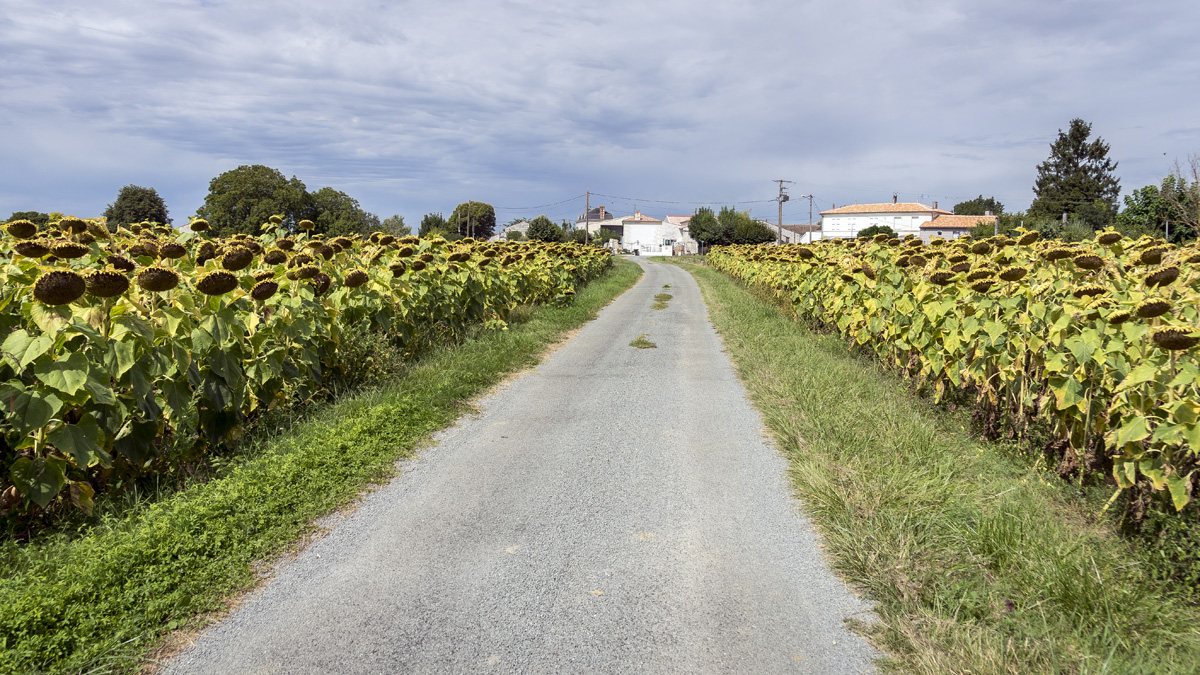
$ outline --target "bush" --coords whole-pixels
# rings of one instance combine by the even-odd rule
[[[890,238],[896,238],[897,234],[891,227],[882,225],[873,225],[858,232],[857,238],[861,239],[872,238],[879,234],[885,234]]]

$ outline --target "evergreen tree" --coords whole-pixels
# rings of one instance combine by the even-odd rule
[[[145,221],[166,224],[171,223],[165,203],[155,189],[134,185],[128,185],[120,189],[115,202],[108,205],[104,212],[109,227],[124,226]]]
[[[1091,125],[1078,117],[1070,121],[1069,129],[1065,132],[1060,129],[1056,141],[1052,144],[1050,157],[1038,166],[1038,176],[1034,185],[1035,198],[1028,212],[1029,217],[1061,218],[1064,213],[1076,216],[1092,228],[1097,229],[1111,223],[1116,215],[1120,184],[1114,173],[1117,163],[1108,158],[1109,145],[1099,137],[1089,142]]]

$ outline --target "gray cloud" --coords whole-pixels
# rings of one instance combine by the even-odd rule
[[[200,205],[211,177],[238,164],[264,163],[301,178],[312,188],[329,185],[345,190],[382,215],[446,211],[467,198],[514,206],[554,203],[585,191],[669,201],[749,201],[771,197],[774,177],[796,180],[795,193],[813,193],[827,203],[887,199],[895,189],[907,200],[995,194],[1011,208],[1027,205],[1035,171],[1056,131],[1079,115],[1111,144],[1127,190],[1157,180],[1176,158],[1200,151],[1193,80],[1200,63],[1187,33],[1200,21],[1200,5],[1183,0],[1153,3],[1009,1],[667,2],[342,2],[103,2],[9,0],[0,23],[0,143],[6,159],[0,171],[0,214],[28,208],[97,215],[125,183],[155,186],[179,219]],[[807,202],[788,202],[788,217],[807,217]],[[573,203],[556,207],[564,218],[582,209]],[[661,211],[690,211],[689,205],[662,205]]]

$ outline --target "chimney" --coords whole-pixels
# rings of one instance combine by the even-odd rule
[[[933,201],[932,206],[933,209],[936,210],[938,209],[938,203],[935,199],[935,201]]]
[[[898,198],[898,193],[894,192],[893,195],[893,199],[892,204],[897,204]]]
[[[991,217],[994,216],[994,212],[990,210],[986,210],[984,215],[987,217]]]

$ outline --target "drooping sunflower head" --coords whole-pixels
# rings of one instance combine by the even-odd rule
[[[1142,251],[1139,257],[1139,261],[1143,264],[1148,265],[1152,265],[1161,263],[1163,255],[1166,251],[1165,247],[1156,246]]]
[[[1016,266],[1010,266],[1003,269],[998,275],[1002,280],[1009,281],[1018,281],[1027,275],[1028,269],[1024,267]]]
[[[1106,318],[1106,322],[1116,325],[1122,324],[1132,319],[1133,315],[1129,310],[1119,310],[1109,314]]]
[[[966,262],[961,262],[951,266],[950,269],[953,272],[957,273],[961,273],[969,271],[971,267],[970,263]]]
[[[1072,295],[1077,298],[1081,299],[1087,297],[1092,297],[1102,295],[1108,293],[1108,289],[1106,287],[1096,284],[1089,284],[1087,285],[1079,286],[1072,290]]]
[[[266,253],[263,258],[264,263],[271,265],[277,265],[285,263],[287,260],[287,255],[283,250],[275,249]]]
[[[1171,303],[1167,300],[1162,298],[1151,298],[1143,301],[1136,306],[1135,313],[1142,318],[1154,318],[1167,313],[1172,307]]]
[[[197,219],[190,222],[188,226],[191,231],[197,233],[207,231],[210,229],[210,225],[208,221],[203,219]]]
[[[313,230],[315,227],[315,222],[306,219],[301,221],[297,224],[298,228],[307,232]]]
[[[388,266],[390,271],[392,272],[393,278],[398,277],[402,275],[406,272],[407,268],[406,263],[398,261]]]
[[[106,261],[108,265],[122,272],[127,273],[134,271],[136,268],[136,263],[124,256],[115,254],[111,254],[106,257]]]
[[[1110,246],[1120,241],[1123,237],[1121,233],[1114,231],[1103,231],[1098,235],[1096,239],[1101,245]]]
[[[36,300],[46,305],[55,306],[68,304],[80,298],[86,292],[86,283],[84,277],[72,270],[54,270],[42,274],[36,281],[33,287],[33,294]]]
[[[230,272],[225,270],[213,270],[203,275],[196,283],[196,289],[205,294],[211,296],[222,295],[235,289],[238,285],[238,280],[237,276]]]
[[[1151,331],[1151,340],[1160,348],[1171,351],[1180,351],[1189,349],[1200,343],[1200,331],[1186,327],[1172,326],[1160,326]]]
[[[976,280],[970,283],[969,286],[974,292],[981,294],[986,293],[996,282],[995,278],[991,276],[990,276]]]
[[[1047,250],[1042,253],[1043,256],[1046,260],[1053,261],[1061,260],[1072,256],[1072,252],[1070,249],[1063,247],[1055,247]]]
[[[1174,282],[1180,276],[1180,267],[1173,265],[1156,270],[1145,277],[1144,282],[1148,287],[1159,287],[1166,286]]]
[[[295,241],[291,239],[287,238],[283,238],[276,241],[275,243],[278,248],[284,251],[292,251],[295,247]]]
[[[95,297],[104,298],[114,297],[125,293],[131,285],[129,278],[122,272],[114,268],[109,268],[91,271],[84,276],[87,293]]]
[[[304,265],[296,268],[295,271],[297,279],[311,279],[317,276],[320,272],[319,268],[313,265]]]
[[[41,258],[50,254],[51,249],[49,241],[42,239],[27,239],[16,243],[13,248],[16,253],[22,256],[32,258]]]
[[[87,231],[87,222],[81,219],[73,216],[67,216],[58,223],[58,228],[63,231],[71,235],[76,235]]]
[[[1039,240],[1040,236],[1040,232],[1036,231],[1025,232],[1017,241],[1017,244],[1023,246],[1028,246],[1033,244]]]
[[[238,271],[243,269],[250,265],[253,260],[253,254],[249,249],[242,246],[232,246],[221,257],[221,265],[224,269],[232,271]]]
[[[282,216],[278,215],[271,215],[268,220],[272,225],[277,225],[282,224],[283,220]]]
[[[955,275],[955,273],[949,271],[941,270],[930,275],[930,281],[940,286],[945,286],[951,283]]]
[[[418,272],[426,268],[427,263],[420,259],[411,262],[411,268],[414,272]]]
[[[58,258],[67,259],[81,258],[90,252],[90,247],[81,243],[62,240],[53,243],[51,246],[51,253]]]
[[[140,287],[149,292],[164,292],[175,288],[180,282],[180,277],[178,273],[170,269],[154,265],[142,269],[137,276],[137,282]]]
[[[322,295],[330,288],[332,281],[331,277],[323,273],[319,273],[312,278],[312,283],[316,295]]]
[[[37,226],[31,221],[24,219],[20,219],[9,222],[4,226],[9,235],[17,239],[28,239],[34,237],[37,233]]]
[[[334,249],[328,245],[322,245],[315,249],[316,253],[326,260],[330,260],[335,253]]]
[[[1073,262],[1076,267],[1086,270],[1097,270],[1102,268],[1104,264],[1103,259],[1093,254],[1089,254],[1085,253],[1074,257]]]
[[[250,293],[253,300],[260,302],[265,301],[275,295],[279,287],[277,282],[269,280],[260,280],[252,289]]]
[[[928,260],[925,256],[918,254],[914,255],[911,255],[909,259],[910,264],[917,267],[922,267],[927,264]]]
[[[346,275],[343,282],[345,286],[352,288],[356,288],[366,283],[369,279],[367,272],[361,269],[354,269],[349,272]]]
[[[176,242],[169,242],[162,245],[159,250],[161,257],[169,259],[179,259],[185,257],[187,254],[187,250],[185,246]]]

